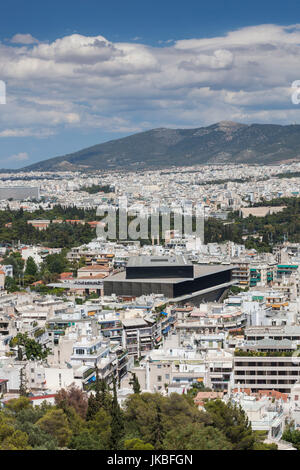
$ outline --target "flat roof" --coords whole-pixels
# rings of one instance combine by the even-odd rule
[[[173,283],[173,284],[182,282],[187,281],[191,281],[196,278],[202,277],[215,274],[233,269],[236,266],[230,265],[198,265],[194,265],[194,278],[173,277],[167,278],[140,278],[126,279],[126,271],[124,271],[114,274],[103,279],[103,283],[110,281],[132,282],[147,283],[164,283],[168,284]]]
[[[153,267],[180,266],[186,265],[193,266],[192,263],[188,262],[182,255],[164,256],[152,256],[143,255],[139,256],[133,256],[128,259],[127,267]]]
[[[271,325],[267,326],[258,325],[254,326],[249,326],[245,328],[245,331],[246,335],[255,334],[260,335],[258,334],[267,335],[276,335],[276,334],[280,336],[287,335],[289,336],[300,335],[300,325]]]
[[[142,318],[134,318],[130,319],[126,319],[122,320],[121,321],[124,327],[129,327],[144,326],[148,326],[148,323]]]
[[[254,341],[246,341],[242,347],[247,348],[277,348],[292,349],[296,348],[296,345],[292,341],[287,339],[279,340],[272,339],[268,338],[263,338],[265,339]]]

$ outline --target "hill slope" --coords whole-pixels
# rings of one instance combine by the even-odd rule
[[[216,163],[250,163],[267,164],[292,160],[300,160],[300,125],[289,125],[285,126],[268,124],[256,124],[248,125],[224,121],[210,126],[193,129],[173,129],[159,128],[93,146],[68,155],[53,158],[25,167],[25,170],[46,170],[107,169],[124,169],[128,170],[176,166],[188,166],[197,164]]]

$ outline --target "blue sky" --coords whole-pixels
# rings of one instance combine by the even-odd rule
[[[0,26],[0,80],[5,81],[7,88],[7,103],[0,106],[0,168],[18,168],[33,162],[74,151],[84,147],[155,127],[198,127],[222,120],[235,120],[243,122],[268,122],[283,123],[300,122],[299,108],[291,103],[291,82],[300,79],[300,2],[288,0],[284,2],[258,1],[244,2],[231,0],[208,2],[189,0],[183,2],[164,0],[147,2],[134,0],[102,2],[93,0],[81,1],[54,0],[50,2],[24,1],[19,0],[1,5]]]
[[[134,0],[121,1],[112,0],[108,2],[96,0],[53,0],[49,2],[44,2],[28,0],[12,0],[1,5],[0,31],[2,39],[9,37],[16,33],[29,33],[44,41],[53,40],[76,31],[81,34],[95,36],[100,34],[112,41],[119,40],[128,41],[136,37],[141,37],[145,43],[156,44],[159,40],[179,39],[208,36],[214,36],[239,27],[266,23],[291,24],[298,23],[300,16],[300,3],[296,0],[287,0],[283,2],[264,0],[254,0],[243,2],[239,0],[216,0],[212,1],[190,0],[183,1],[169,0],[154,0],[150,1]]]

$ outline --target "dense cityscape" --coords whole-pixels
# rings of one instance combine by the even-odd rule
[[[234,451],[252,451],[246,456],[254,459],[259,451],[267,451],[268,464],[281,450],[300,451],[300,20],[300,3],[295,0],[285,2],[222,0],[212,2],[167,0],[101,2],[97,0],[44,2],[16,0],[1,3],[0,20],[0,450],[6,456],[41,462],[45,455],[57,465],[66,457],[68,466],[79,465],[78,455],[84,457],[84,465],[144,469],[168,465],[201,466],[207,450],[220,459],[220,466],[237,462]]]
[[[1,449],[166,449],[170,450],[229,449],[297,449],[299,429],[300,364],[298,360],[300,341],[300,242],[297,238],[299,195],[299,163],[291,165],[263,166],[208,166],[130,173],[19,173],[0,175],[1,214],[0,329],[0,384],[2,410],[10,410],[14,417],[3,415],[3,426],[7,421],[7,433],[1,442]],[[171,228],[147,239],[112,240],[98,234],[97,227],[106,225],[98,209],[104,212],[113,207],[117,215],[123,197],[136,217],[147,208],[159,208],[164,213],[172,214],[179,210],[181,201],[189,202],[193,212],[200,205],[204,219],[204,239]],[[237,419],[246,438],[234,434]],[[226,413],[232,429],[218,420]],[[176,428],[179,419],[186,423],[181,435]]]

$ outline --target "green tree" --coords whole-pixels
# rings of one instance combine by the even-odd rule
[[[17,414],[21,411],[29,408],[32,406],[30,400],[25,396],[21,396],[21,397],[9,400],[10,401],[6,402],[6,408],[7,408],[14,413]]]
[[[66,258],[67,257],[62,254],[49,254],[45,259],[41,267],[42,272],[43,271],[47,271],[51,274],[60,274],[65,271],[66,268],[68,264],[68,262]],[[64,244],[60,245],[64,247]]]
[[[111,431],[110,444],[109,446],[111,450],[120,450],[122,447],[122,443],[124,435],[124,418],[123,413],[118,403],[117,397],[116,382],[113,378],[113,397],[111,407]]]
[[[28,443],[33,449],[46,450],[54,450],[58,448],[58,444],[56,440],[49,434],[48,434],[35,424],[37,421],[44,416],[47,411],[54,408],[45,401],[39,406],[32,406],[28,399],[21,398],[16,401],[18,402],[23,401],[27,402],[27,405],[21,408],[22,407],[14,405],[15,412],[15,416],[16,422],[15,427],[19,430],[26,433],[28,436]]]
[[[85,429],[81,433],[76,440],[78,446],[79,441],[81,446],[83,445],[90,446],[92,441],[96,442],[96,449],[102,449],[106,450],[110,449],[111,436],[112,430],[111,426],[112,418],[110,414],[106,411],[104,409],[100,409],[93,418],[93,419],[87,422],[87,428],[88,434]],[[86,444],[83,443],[86,439]]]
[[[89,397],[88,398],[88,404],[86,417],[87,421],[93,419],[99,409],[98,403],[96,401],[95,397],[93,393],[90,393]]]
[[[157,404],[156,407],[156,414],[155,418],[152,432],[153,438],[153,442],[155,449],[159,450],[163,448],[163,442],[165,434],[165,431],[162,420],[162,415],[161,408],[159,404]]]
[[[211,426],[206,426],[202,423],[197,423],[195,424],[190,424],[186,426],[170,430],[166,435],[163,445],[163,448],[167,450],[232,450],[232,445],[221,431]]]
[[[27,434],[20,431],[15,428],[15,420],[12,416],[8,416],[2,411],[0,411],[0,450],[29,450],[30,446],[28,444],[28,438]]]
[[[6,290],[10,293],[20,291],[20,289],[15,279],[9,276],[6,276],[5,279],[5,290]]]
[[[11,339],[10,343],[10,347],[18,346],[23,348],[26,356],[27,360],[36,360],[34,359],[42,360],[46,359],[50,351],[50,349],[44,347],[39,343],[33,339],[28,337],[27,333],[23,334],[19,332],[15,337]]]
[[[160,394],[142,393],[140,394],[134,394],[129,396],[125,403],[124,410],[125,415],[123,420],[126,424],[126,439],[134,438],[138,438],[147,443],[155,444],[155,440],[153,438],[153,431],[155,424],[157,409],[157,402],[162,406],[164,399]]]
[[[144,443],[141,439],[133,438],[134,439],[129,439],[124,441],[124,449],[127,450],[154,450],[154,447],[149,443]]]
[[[254,448],[255,436],[251,429],[251,425],[245,413],[242,408],[231,404],[232,403],[226,404],[220,400],[211,400],[204,405],[207,412],[212,420],[212,425],[221,431],[225,435],[227,440],[231,442],[233,446],[233,450],[251,450]]]
[[[294,447],[298,450],[300,450],[300,431],[295,429],[294,430],[293,423],[288,423],[288,424],[285,428],[282,437],[282,439],[293,444]]]
[[[22,367],[20,370],[20,381],[19,392],[20,396],[27,397],[28,395],[27,388],[27,384],[25,367]],[[20,349],[19,347],[18,352]]]
[[[66,415],[62,409],[53,409],[48,411],[47,411],[45,415],[36,422],[37,426],[41,428],[45,432],[50,435],[57,440],[59,447],[65,447],[68,443],[72,435]]]
[[[92,419],[98,411],[102,408],[110,413],[111,405],[111,396],[108,390],[107,385],[104,379],[99,379],[99,373],[97,365],[96,367],[96,375],[94,388],[95,392],[95,396],[91,393],[88,400],[87,415],[87,420]]]
[[[36,276],[38,272],[38,268],[37,265],[34,260],[33,257],[29,256],[26,262],[25,274],[29,276],[33,276],[34,277]]]
[[[20,253],[16,251],[17,252],[11,252],[8,256],[3,259],[2,264],[7,265],[12,265],[13,267],[13,273],[15,278],[17,278],[21,275],[23,274],[24,265],[25,263]]]
[[[70,447],[75,450],[106,450],[107,448],[105,444],[105,441],[102,441],[98,434],[94,433],[87,429],[83,429],[78,435],[73,437],[70,444]]]
[[[18,426],[19,430],[26,434],[28,437],[28,445],[35,450],[54,450],[58,449],[58,444],[56,439],[52,436],[44,431],[36,425],[30,422],[19,423]]]
[[[132,387],[135,394],[139,394],[141,391],[140,384],[138,379],[135,373],[130,373],[132,374],[132,378],[130,379],[129,383]]]
[[[30,450],[31,448],[28,443],[28,435],[22,431],[16,430],[4,439],[0,445],[0,450]]]

